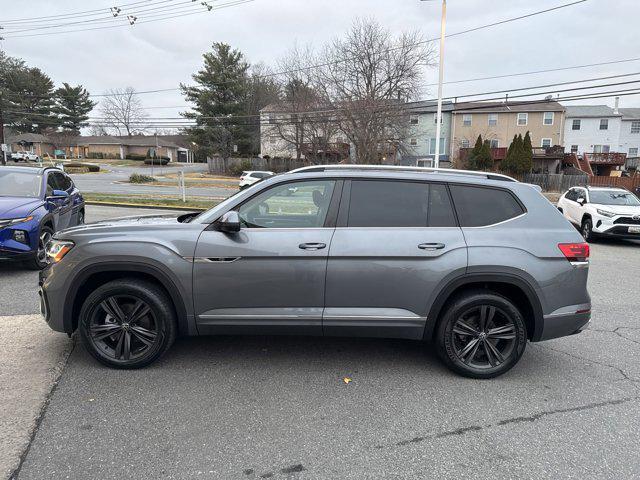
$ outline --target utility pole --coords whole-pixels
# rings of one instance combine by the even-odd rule
[[[6,151],[7,147],[5,143],[4,126],[4,120],[2,106],[3,100],[2,96],[2,92],[0,92],[0,145],[2,145],[2,164],[4,167],[7,163],[7,153]]]
[[[437,117],[436,120],[436,139],[435,152],[434,167],[439,168],[440,145],[440,141],[442,117],[442,96],[444,67],[444,45],[445,35],[446,13],[446,0],[442,0],[441,28],[439,54],[439,69],[438,92]]]

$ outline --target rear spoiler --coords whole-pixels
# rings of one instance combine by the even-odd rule
[[[542,193],[542,187],[540,185],[528,183],[525,183],[525,185],[527,185],[531,187],[537,191],[541,193]]]

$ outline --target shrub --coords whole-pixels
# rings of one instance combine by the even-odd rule
[[[66,166],[65,168],[65,172],[71,174],[78,174],[89,173],[89,169],[86,167],[70,167]]]
[[[145,159],[144,162],[147,165],[152,165],[150,164],[157,165],[166,165],[169,163],[169,159],[166,157],[160,157],[155,159],[149,158]]]
[[[99,172],[100,170],[100,166],[95,164],[86,163],[80,162],[68,162],[64,164],[65,168],[65,170],[71,168],[86,168],[88,172]]]
[[[249,170],[253,170],[254,169],[252,163],[249,161],[241,161],[243,162],[233,164],[228,167],[228,172],[233,176],[239,176],[241,175],[243,171]]]
[[[129,153],[131,154],[127,154],[126,158],[130,160],[137,160],[142,161],[146,159],[147,158],[146,155],[141,154]]]
[[[155,181],[155,178],[147,175],[135,173],[134,173],[130,175],[129,182],[138,184],[143,183],[149,183]]]

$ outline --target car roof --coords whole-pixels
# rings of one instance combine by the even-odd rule
[[[624,188],[620,187],[592,187],[590,186],[586,188],[590,191],[614,191],[627,192],[629,191]]]
[[[15,166],[0,166],[0,172],[4,171],[21,172],[29,172],[36,175],[42,174],[50,170],[63,172],[59,168],[50,166],[44,167]]]

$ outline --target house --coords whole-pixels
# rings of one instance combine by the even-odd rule
[[[437,103],[431,102],[417,102],[408,104],[409,120],[406,136],[401,143],[401,147],[397,157],[397,164],[408,166],[432,166],[435,157],[437,118]],[[440,167],[450,167],[450,139],[452,112],[454,107],[452,102],[443,102],[442,107],[442,113],[439,152]]]
[[[342,161],[349,157],[350,149],[349,143],[340,132],[335,121],[326,114],[318,114],[301,111],[297,111],[288,101],[268,105],[260,110],[260,157],[265,158],[297,158],[299,153],[301,159],[307,159],[317,163],[329,163]],[[322,110],[322,107],[316,107],[313,112]]]
[[[177,161],[184,163],[194,163],[193,147],[196,145],[190,139],[189,135],[183,134],[174,134],[172,135],[158,135],[159,139],[169,142],[177,146]]]
[[[454,163],[460,160],[460,150],[472,148],[479,134],[485,140],[489,140],[491,148],[498,152],[506,153],[506,149],[512,142],[514,135],[520,134],[524,136],[529,130],[533,147],[542,147],[546,148],[562,144],[565,112],[565,107],[555,101],[549,99],[545,101],[499,102],[470,102],[456,103],[452,111],[451,144],[452,158]]]
[[[47,136],[36,133],[22,133],[24,134],[11,135],[7,135],[6,142],[10,147],[11,152],[25,151],[33,153],[42,158],[45,155],[54,156],[55,147],[54,143]]]
[[[622,119],[622,115],[616,108],[612,108],[606,105],[580,105],[566,107],[564,132],[565,152],[581,156],[585,153],[606,153],[619,151],[619,143]]]
[[[622,115],[621,121],[619,143],[618,141],[619,151],[627,154],[627,167],[632,167],[637,170],[639,154],[640,156],[640,108],[621,108],[619,110]]]

